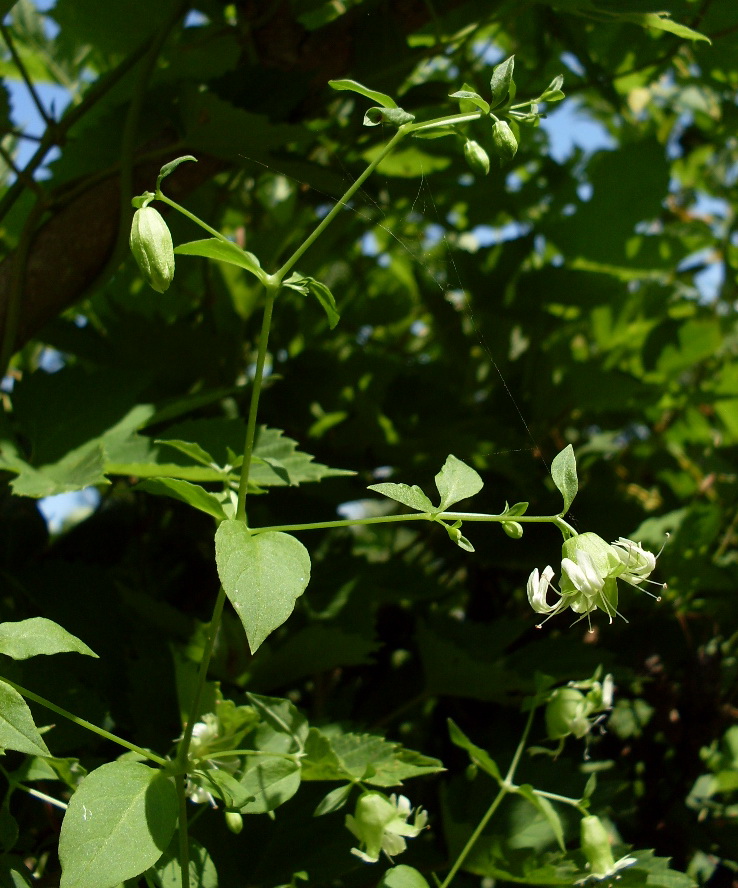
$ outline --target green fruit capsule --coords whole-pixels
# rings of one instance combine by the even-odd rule
[[[477,141],[467,140],[464,146],[464,153],[467,164],[475,174],[479,174],[488,175],[490,167],[490,161],[487,153]]]
[[[175,267],[172,237],[162,216],[155,208],[148,206],[137,210],[133,218],[130,236],[130,246],[134,257],[147,283],[159,293],[165,292],[173,280]]]
[[[243,830],[243,819],[241,813],[237,811],[225,811],[225,819],[227,827],[232,833],[238,835]]]
[[[498,156],[505,160],[509,160],[514,157],[517,151],[518,145],[517,141],[508,123],[502,120],[497,120],[494,125],[492,132],[492,141]]]

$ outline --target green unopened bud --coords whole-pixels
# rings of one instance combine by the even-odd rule
[[[581,849],[587,860],[587,868],[590,872],[585,878],[577,880],[576,885],[586,884],[590,879],[598,881],[614,877],[620,871],[636,863],[637,859],[633,857],[623,857],[616,861],[614,860],[610,838],[605,827],[597,816],[588,815],[582,818],[580,825]]]
[[[565,687],[557,689],[553,692],[545,710],[545,718],[548,737],[552,740],[560,740],[571,734],[579,738],[583,737],[589,732],[590,723],[587,717],[591,708],[583,693],[575,688]]]
[[[614,862],[609,836],[604,826],[598,817],[590,815],[582,818],[580,826],[581,847],[589,865],[590,870],[593,875],[607,874],[613,870]]]
[[[464,147],[464,153],[467,164],[475,174],[479,174],[488,175],[490,167],[490,161],[487,153],[478,142],[471,140],[466,140]]]
[[[175,267],[172,237],[163,218],[155,208],[149,206],[137,209],[133,219],[130,236],[130,246],[134,257],[147,283],[157,292],[162,293],[167,290],[174,276]]]
[[[239,835],[243,828],[243,819],[241,813],[237,811],[225,811],[225,820],[227,828],[234,834]]]
[[[502,120],[498,120],[494,124],[492,132],[492,142],[499,157],[504,160],[509,160],[513,158],[517,152],[518,144],[514,134],[508,123]]]
[[[523,535],[523,528],[521,524],[517,522],[507,521],[502,523],[502,529],[511,539],[520,539]]]

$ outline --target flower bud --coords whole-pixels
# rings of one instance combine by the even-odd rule
[[[492,141],[498,156],[504,160],[509,160],[513,158],[517,151],[518,145],[517,141],[508,123],[502,120],[497,120],[494,124],[492,132]]]
[[[225,820],[227,828],[234,834],[238,835],[243,830],[243,819],[241,813],[237,811],[225,811]]]
[[[148,206],[137,210],[133,218],[130,236],[130,246],[134,257],[147,283],[156,291],[162,293],[167,290],[174,276],[174,257],[172,237],[163,218],[155,208]]]
[[[475,174],[479,174],[488,175],[490,167],[490,161],[487,153],[478,142],[471,140],[466,140],[464,147],[464,153],[467,164]]]
[[[579,738],[583,737],[589,732],[590,723],[587,717],[590,707],[583,693],[575,688],[565,687],[557,689],[553,692],[545,710],[545,718],[548,737],[552,740],[560,740],[572,734]]]
[[[581,847],[589,865],[590,870],[593,875],[598,876],[612,872],[615,864],[611,848],[609,836],[603,824],[597,816],[588,815],[582,818],[580,826]]]
[[[512,539],[520,539],[523,535],[523,528],[520,523],[512,521],[502,522],[502,528],[506,535]]]

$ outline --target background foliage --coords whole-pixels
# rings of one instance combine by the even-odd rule
[[[616,706],[606,734],[593,740],[588,760],[574,743],[557,762],[541,756],[524,761],[521,777],[556,792],[579,792],[590,772],[599,774],[592,808],[615,821],[624,842],[650,848],[711,886],[732,881],[738,865],[735,790],[736,639],[738,380],[738,238],[732,195],[738,175],[738,8],[721,0],[663,0],[674,20],[710,36],[712,45],[658,29],[650,2],[324,2],[119,1],[59,0],[44,14],[20,0],[6,17],[6,33],[33,86],[56,84],[71,97],[64,116],[49,106],[37,163],[14,171],[11,158],[29,142],[11,119],[11,93],[0,86],[2,158],[0,301],[5,356],[16,352],[3,383],[0,618],[52,618],[96,650],[95,662],[69,655],[3,665],[6,676],[144,746],[165,750],[181,730],[179,690],[188,683],[216,592],[212,518],[160,494],[157,475],[208,481],[207,471],[165,440],[197,441],[223,465],[239,450],[259,322],[257,283],[234,267],[179,256],[174,285],[162,296],[145,287],[126,249],[131,195],[152,187],[160,164],[184,153],[200,158],[169,177],[167,192],[275,268],[363,169],[387,133],[361,127],[365,100],[326,88],[329,78],[350,77],[392,94],[420,119],[449,112],[448,94],[467,82],[483,92],[493,64],[514,52],[519,95],[537,95],[558,73],[565,73],[565,117],[598,123],[598,145],[552,153],[550,128],[525,129],[514,162],[477,180],[464,167],[460,138],[408,142],[379,168],[344,215],[299,263],[299,270],[330,285],[343,316],[334,331],[316,304],[286,290],[275,312],[261,446],[294,459],[296,487],[264,466],[256,480],[271,494],[250,499],[250,522],[267,525],[336,518],[336,508],[392,509],[365,488],[388,478],[432,488],[432,478],[451,451],[481,472],[487,484],[473,506],[490,513],[523,499],[540,515],[559,509],[547,464],[569,442],[576,448],[581,488],[571,520],[609,539],[627,535],[657,549],[671,531],[657,571],[669,587],[660,604],[632,590],[620,603],[627,622],[569,627],[564,616],[537,632],[523,590],[530,569],[557,561],[559,542],[549,528],[528,527],[520,544],[489,524],[464,528],[477,554],[451,547],[443,530],[424,524],[304,533],[314,563],[311,583],[290,621],[251,657],[236,616],[227,612],[211,675],[236,701],[251,693],[290,696],[314,723],[374,731],[444,761],[447,776],[413,782],[413,801],[430,809],[432,830],[414,842],[405,862],[444,867],[490,797],[492,782],[464,774],[465,758],[448,740],[447,717],[496,758],[508,758],[521,731],[520,703],[539,670],[561,681],[587,678],[599,663],[616,677]],[[221,885],[279,885],[304,870],[315,884],[375,885],[380,873],[351,857],[342,813],[310,817],[324,791],[314,783],[269,818],[248,817],[240,837],[222,830],[222,816],[207,811],[194,830],[217,864]],[[479,875],[541,883],[542,856],[554,847],[546,825],[511,805],[493,832],[483,838],[458,884],[477,884]],[[2,809],[0,842],[55,884],[60,812],[15,792],[10,809],[21,831],[17,841]],[[51,536],[37,508],[39,498],[90,487],[100,491],[100,505]],[[56,756],[77,756],[88,770],[118,752],[61,719],[46,737]],[[20,85],[20,69],[6,43],[0,65],[7,85]],[[176,243],[200,236],[186,219],[167,215]]]

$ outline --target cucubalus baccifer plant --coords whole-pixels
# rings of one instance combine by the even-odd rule
[[[373,484],[369,489],[410,509],[408,514],[256,527],[248,522],[248,495],[258,488],[252,473],[257,464],[288,476],[288,466],[256,450],[258,410],[275,301],[286,288],[318,299],[333,328],[340,319],[336,302],[327,285],[295,270],[300,260],[379,165],[404,139],[449,136],[463,141],[463,154],[475,173],[488,174],[491,156],[503,163],[516,154],[521,125],[536,125],[540,116],[539,104],[563,99],[559,76],[537,98],[515,104],[514,59],[495,66],[486,98],[467,85],[450,96],[459,101],[459,112],[418,122],[389,96],[348,80],[332,81],[333,89],[355,92],[377,103],[366,112],[365,124],[395,127],[396,133],[304,242],[271,274],[262,268],[258,258],[166,196],[161,184],[189,155],[163,165],[153,190],[135,198],[130,246],[144,277],[154,290],[164,293],[175,276],[175,256],[197,256],[238,266],[263,285],[264,306],[242,454],[231,453],[224,467],[196,441],[168,441],[195,462],[217,469],[221,477],[218,491],[174,477],[139,483],[141,491],[174,497],[215,518],[216,569],[220,581],[200,662],[183,708],[183,730],[170,749],[156,753],[80,718],[8,679],[0,682],[3,705],[0,745],[32,757],[18,772],[6,773],[10,794],[22,790],[65,811],[59,843],[63,888],[115,888],[120,884],[208,888],[217,885],[217,873],[207,850],[189,837],[189,822],[215,810],[232,832],[248,831],[248,815],[269,814],[297,793],[303,780],[335,783],[314,811],[319,817],[350,807],[344,823],[353,838],[356,862],[372,864],[386,856],[392,864],[380,883],[395,888],[421,888],[429,883],[417,868],[394,864],[394,858],[433,824],[433,816],[394,790],[409,778],[443,771],[441,762],[378,736],[346,731],[325,732],[310,725],[290,700],[248,694],[246,703],[226,699],[207,675],[227,599],[240,617],[252,654],[289,617],[310,580],[311,561],[307,546],[297,537],[316,529],[427,520],[442,526],[452,542],[471,554],[475,549],[461,531],[465,522],[498,523],[512,540],[522,539],[525,523],[552,524],[563,537],[560,588],[552,586],[553,568],[533,569],[527,584],[528,601],[544,621],[568,609],[591,627],[598,610],[611,622],[619,614],[618,581],[644,589],[657,557],[626,537],[609,544],[593,532],[579,533],[564,519],[578,490],[575,457],[570,445],[553,460],[550,474],[564,501],[557,515],[529,515],[525,501],[508,506],[496,515],[454,509],[483,488],[479,473],[452,454],[436,476],[437,498],[402,482]],[[527,717],[518,746],[504,774],[488,753],[474,744],[455,723],[449,723],[450,739],[469,754],[471,772],[484,771],[497,787],[486,812],[448,864],[428,867],[436,884],[447,888],[467,860],[481,834],[507,797],[518,796],[548,823],[558,848],[541,883],[571,884],[627,877],[629,884],[657,884],[667,864],[644,851],[616,857],[607,825],[589,811],[594,777],[572,797],[517,783],[516,774],[525,751],[557,755],[557,748],[529,748],[528,740],[537,712],[544,711],[547,738],[559,748],[568,736],[585,740],[612,707],[613,681],[599,670],[590,678],[557,688],[553,680],[540,675],[535,694],[523,704]],[[55,758],[23,698],[31,700],[127,750],[120,757],[87,773],[77,760]],[[71,651],[96,657],[88,646],[48,619],[36,618],[0,626],[0,651],[14,659]],[[154,201],[165,203],[205,230],[210,237],[175,246]],[[568,808],[580,816],[580,848],[567,851],[560,810]],[[69,803],[33,787],[37,780],[61,780],[66,786]],[[477,121],[488,127],[485,145],[465,136],[467,127]]]

